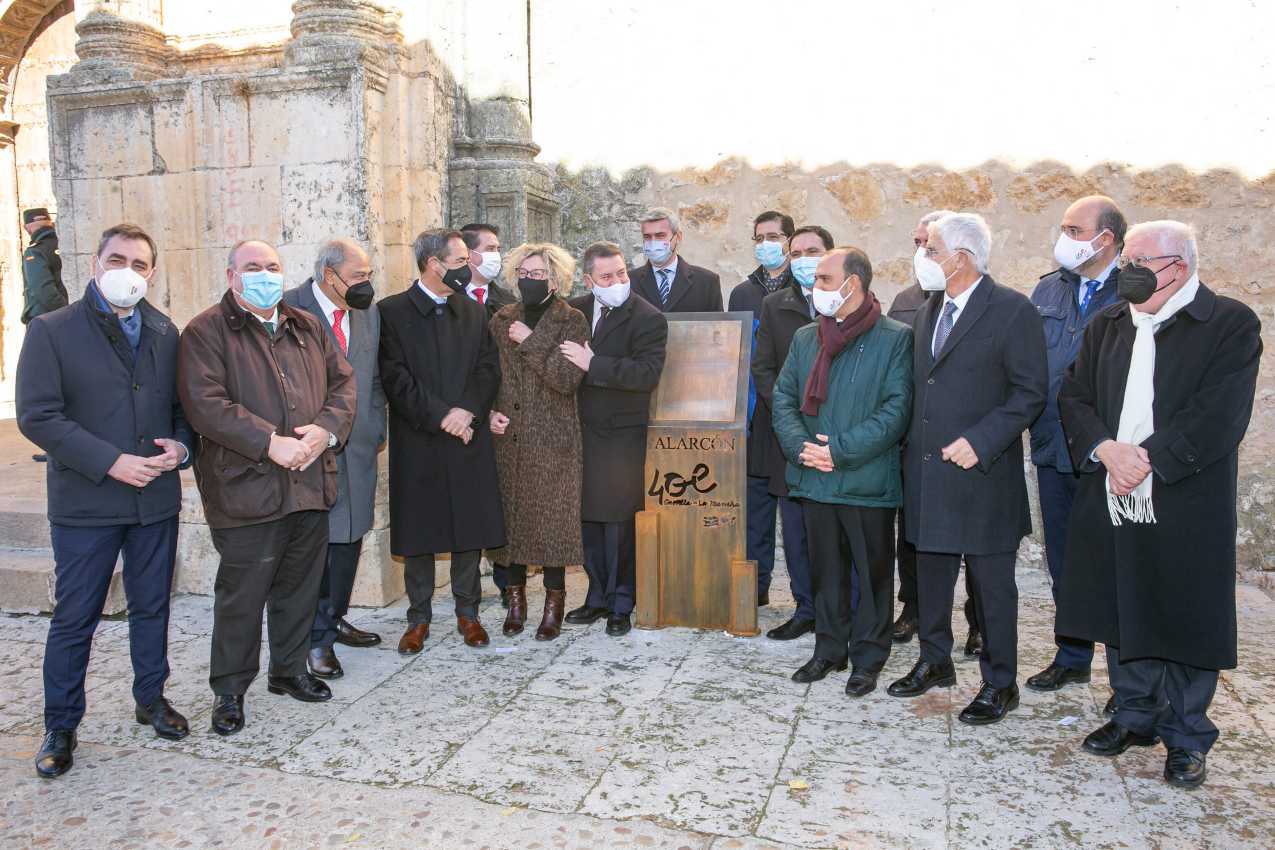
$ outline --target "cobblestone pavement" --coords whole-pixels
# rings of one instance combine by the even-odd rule
[[[210,598],[181,596],[174,603],[168,695],[191,719],[193,734],[182,742],[164,742],[132,720],[126,622],[105,621],[99,629],[88,684],[88,704],[73,772],[53,782],[36,779],[31,762],[41,728],[40,669],[47,618],[0,616],[0,783],[7,789],[0,815],[0,845],[5,847],[498,848],[685,848],[723,850],[775,848],[982,847],[1271,848],[1275,841],[1275,602],[1250,587],[1239,588],[1240,670],[1224,673],[1211,714],[1223,733],[1210,757],[1208,785],[1192,792],[1162,783],[1163,748],[1133,749],[1113,761],[1085,755],[1078,743],[1100,720],[1108,690],[1100,653],[1092,683],[1045,696],[1023,689],[1022,706],[1000,725],[973,729],[955,719],[979,685],[976,663],[958,662],[958,686],[910,702],[891,699],[882,688],[915,661],[916,643],[895,647],[878,691],[857,702],[844,696],[845,672],[805,687],[787,678],[812,652],[811,636],[789,644],[674,628],[608,639],[601,624],[568,630],[554,643],[499,636],[501,610],[489,586],[483,616],[494,640],[489,648],[471,651],[460,642],[450,616],[440,616],[422,655],[406,659],[395,652],[405,604],[353,613],[351,620],[386,637],[380,649],[339,649],[346,670],[329,704],[311,705],[268,694],[260,678],[247,695],[248,726],[225,740],[208,731]],[[1052,650],[1052,604],[1042,571],[1021,566],[1020,680],[1048,663]],[[782,575],[762,616],[763,630],[783,621],[793,610]],[[582,599],[584,576],[571,575],[568,602]],[[532,578],[531,609],[540,609],[540,579]]]

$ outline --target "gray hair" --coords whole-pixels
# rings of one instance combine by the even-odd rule
[[[673,234],[680,233],[680,223],[676,214],[669,209],[661,207],[650,208],[639,220],[642,224],[664,220],[668,221],[671,230]]]
[[[449,245],[452,239],[458,239],[463,241],[464,237],[460,231],[445,229],[435,229],[421,232],[415,239],[413,243],[413,251],[418,270],[422,274],[428,261],[431,257],[445,262],[449,252]]]
[[[1128,241],[1140,236],[1149,235],[1154,236],[1160,252],[1166,256],[1180,256],[1187,266],[1189,275],[1196,274],[1198,264],[1198,256],[1196,236],[1194,228],[1187,224],[1173,220],[1157,220],[1137,224],[1130,228],[1125,237]]]
[[[930,225],[931,232],[938,235],[946,248],[952,252],[963,251],[970,255],[974,261],[976,269],[981,273],[987,273],[992,240],[991,231],[983,217],[974,213],[949,213]]]
[[[277,249],[269,243],[259,239],[242,239],[235,243],[230,249],[227,258],[227,269],[233,271],[236,269],[236,256],[241,247],[250,243],[257,243],[265,245],[273,250],[277,253]]]
[[[325,271],[330,268],[335,271],[349,259],[351,254],[360,249],[356,242],[344,238],[333,238],[323,243],[320,247],[314,265],[314,281],[319,282],[323,280]]]
[[[918,222],[918,226],[926,226],[935,221],[945,216],[954,214],[951,211],[944,209],[928,212],[920,218]]]

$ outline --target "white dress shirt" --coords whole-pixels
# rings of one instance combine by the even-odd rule
[[[1106,268],[1102,270],[1098,276],[1091,278],[1081,275],[1080,280],[1081,287],[1078,291],[1077,296],[1077,303],[1084,302],[1087,291],[1091,290],[1095,293],[1100,286],[1106,281],[1116,266],[1118,261],[1118,256]]]
[[[317,282],[312,282],[312,290],[315,298],[330,326],[335,327],[334,314],[339,308],[325,294]],[[348,347],[351,343],[350,309],[345,309],[341,322],[341,330]]]
[[[950,296],[945,292],[942,306],[939,312],[939,317],[935,324],[930,345],[932,351],[937,334],[938,328],[941,322],[943,313],[947,310],[947,303],[954,303],[956,308],[952,316],[952,323],[954,327],[974,291],[984,278],[980,276],[972,285],[959,295],[954,298]]]
[[[471,282],[466,287],[466,293],[472,300],[479,301],[475,291],[481,289],[485,290],[484,299],[483,303],[485,306],[486,300],[490,299],[491,295],[490,282],[481,284]]]
[[[422,281],[418,279],[416,283],[423,292],[437,304],[440,305],[446,304],[447,300],[447,297],[440,297],[427,288]]]

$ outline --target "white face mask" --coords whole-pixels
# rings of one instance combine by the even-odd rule
[[[483,277],[486,281],[492,281],[497,277],[500,272],[502,263],[501,254],[497,251],[479,253],[483,261],[476,268],[477,273]]]
[[[848,276],[841,286],[836,290],[829,291],[816,288],[812,290],[812,305],[819,314],[828,317],[834,317],[849,297],[849,293],[843,296],[841,290],[849,280]]]
[[[944,273],[942,265],[926,256],[926,247],[920,246],[914,256],[914,271],[922,290],[929,292],[941,291],[945,289],[947,281],[951,276]]]
[[[1079,241],[1068,236],[1065,232],[1061,232],[1054,248],[1054,258],[1062,268],[1073,271],[1091,259],[1098,251],[1094,248],[1092,243],[1106,231],[1102,231],[1089,241]]]
[[[619,307],[626,302],[630,294],[630,282],[615,283],[608,287],[595,286],[591,289],[595,297],[603,306],[613,309]]]
[[[125,267],[117,269],[103,270],[96,280],[99,292],[109,304],[122,309],[131,309],[147,295],[149,281],[131,268]]]

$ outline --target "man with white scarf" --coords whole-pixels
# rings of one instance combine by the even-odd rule
[[[1250,307],[1209,290],[1197,277],[1197,244],[1190,226],[1169,220],[1137,224],[1126,235],[1118,283],[1122,301],[1104,309],[1090,324],[1080,354],[1064,380],[1058,402],[1070,454],[1081,479],[1072,515],[1058,604],[1058,634],[1105,643],[1116,709],[1113,719],[1086,737],[1083,748],[1096,755],[1115,756],[1132,746],[1166,745],[1165,781],[1190,788],[1206,780],[1206,755],[1219,733],[1207,714],[1221,671],[1237,664],[1235,593],[1236,498],[1239,446],[1250,419],[1262,347],[1260,323]]]

